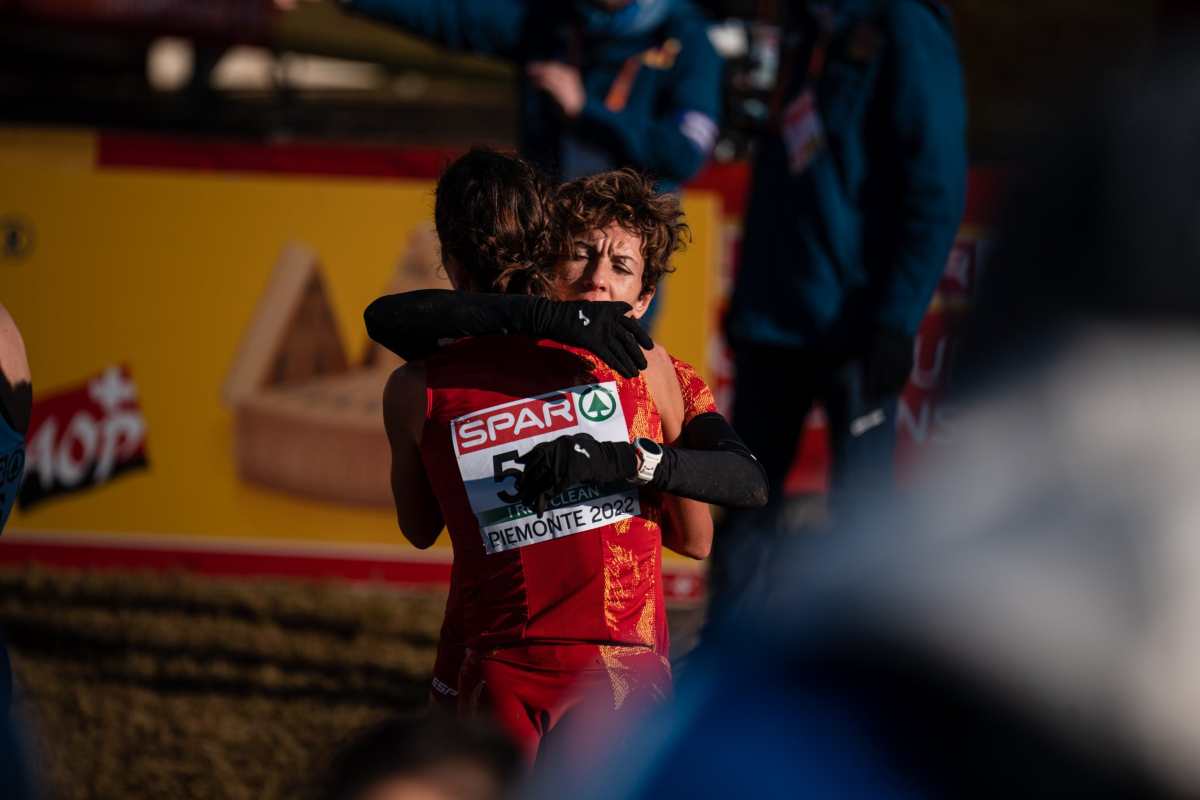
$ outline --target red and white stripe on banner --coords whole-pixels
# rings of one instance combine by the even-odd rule
[[[0,536],[0,565],[38,564],[51,567],[96,570],[177,570],[218,577],[266,577],[387,583],[399,586],[432,586],[449,584],[451,553],[447,548],[418,551],[403,545],[328,545],[316,543],[131,534],[114,535],[14,530]],[[664,564],[664,594],[669,602],[697,602],[704,596],[705,577],[700,566],[684,562]]]

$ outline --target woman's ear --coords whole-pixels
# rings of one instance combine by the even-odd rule
[[[646,312],[655,295],[656,289],[652,287],[641,294],[633,304],[633,308],[629,315],[636,319],[640,319]]]

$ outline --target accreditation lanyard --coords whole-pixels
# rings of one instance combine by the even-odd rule
[[[605,95],[604,104],[609,111],[616,113],[624,110],[627,104],[634,84],[642,66],[649,57],[661,66],[669,66],[673,63],[681,48],[679,41],[671,37],[662,46],[634,54],[626,58]],[[568,62],[582,72],[585,48],[585,38],[581,25],[575,25],[568,46]]]
[[[824,71],[828,51],[835,27],[835,13],[832,7],[823,4],[814,6],[809,10],[816,23],[817,31],[814,43],[810,52],[801,91],[815,91]],[[801,48],[793,41],[786,44],[769,106],[771,120],[777,122],[789,87],[789,79]]]

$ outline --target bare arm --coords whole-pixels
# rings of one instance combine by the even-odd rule
[[[663,543],[668,549],[691,558],[704,559],[710,554],[713,535],[713,524],[709,504],[664,493],[663,498],[666,518],[663,528]],[[657,345],[649,355],[649,364],[645,376],[662,418],[664,442],[673,445],[681,435],[685,414],[684,400],[674,366],[664,348]]]
[[[22,337],[12,317],[4,307],[0,305],[0,379],[0,409],[15,431],[25,433],[28,429],[31,415],[32,399],[30,370]]]
[[[424,422],[426,401],[424,368],[418,364],[409,364],[394,370],[383,392],[384,420],[392,455],[391,482],[398,523],[404,537],[417,548],[424,549],[432,545],[444,526],[441,511],[429,482],[420,453],[420,440]]]

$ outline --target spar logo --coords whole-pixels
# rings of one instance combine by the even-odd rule
[[[617,404],[616,398],[605,388],[601,386],[594,386],[589,388],[579,396],[579,414],[591,422],[602,422],[612,417],[616,410]]]
[[[34,404],[26,450],[25,474],[18,500],[19,506],[26,510],[51,498],[99,486],[122,474],[146,467],[146,424],[139,405],[137,389],[127,366],[112,366],[82,383],[43,396]]]
[[[458,454],[462,455],[485,448],[511,443],[525,438],[575,427],[577,422],[571,396],[562,391],[536,398],[527,399],[504,405],[498,406],[459,418],[452,423],[455,444]]]

